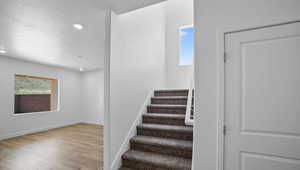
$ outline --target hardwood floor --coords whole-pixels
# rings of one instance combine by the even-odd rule
[[[0,141],[0,170],[103,170],[103,127],[98,125],[82,124],[83,123],[74,125],[33,134]]]

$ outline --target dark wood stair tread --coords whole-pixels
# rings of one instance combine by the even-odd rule
[[[153,165],[159,167],[174,169],[181,169],[186,170],[191,168],[191,163],[192,163],[191,159],[189,159],[173,156],[166,155],[153,153],[149,152],[145,152],[133,150],[129,150],[122,156],[122,160],[123,159],[135,162],[141,162],[145,164]]]
[[[186,92],[189,90],[187,89],[165,89],[161,90],[156,90],[153,92]]]
[[[174,119],[178,119],[182,120],[180,119],[185,119],[185,115],[183,114],[171,114],[155,113],[147,113],[142,116],[144,117],[157,118],[161,119],[159,118],[167,118]]]
[[[148,107],[152,107],[165,108],[186,108],[186,105],[176,105],[162,104],[150,104],[152,105],[148,105]]]
[[[155,99],[186,99],[189,97],[185,96],[155,96],[151,98]]]
[[[192,141],[182,140],[175,139],[163,138],[147,136],[136,136],[131,139],[131,142],[145,144],[151,145],[155,145],[169,147],[179,148],[183,149],[192,150],[193,144],[193,142]]]
[[[159,96],[157,97],[152,97],[151,100],[151,104],[162,105],[186,105],[187,103],[187,97],[185,96],[162,96],[164,97]]]
[[[167,105],[163,104],[165,105],[157,104],[152,104],[147,106],[147,112],[150,113],[164,113],[168,114],[166,113],[173,114],[185,114],[186,112],[186,105]]]
[[[119,170],[135,170],[133,169],[124,167],[120,167],[122,168],[119,168]]]
[[[142,116],[143,123],[154,124],[174,125],[180,126],[184,126],[185,124],[185,114],[181,114],[163,113],[147,113]]]
[[[188,96],[188,94],[189,90],[187,89],[169,89],[165,90],[155,90],[154,92],[154,96]]]
[[[193,133],[193,127],[189,126],[183,126],[169,125],[153,124],[144,123],[139,125],[138,124],[137,128],[147,129],[154,130],[159,130],[174,131],[185,132],[189,133]]]

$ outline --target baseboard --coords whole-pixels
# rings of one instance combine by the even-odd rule
[[[93,125],[103,127],[105,126],[99,123],[95,123],[80,121],[82,122],[78,122],[78,124],[80,124]]]
[[[130,139],[134,136],[136,135],[136,126],[142,122],[142,116],[145,112],[146,114],[147,107],[146,107],[149,103],[150,105],[151,97],[152,97],[154,93],[152,89],[147,96],[135,120],[130,128],[130,129],[122,144],[117,153],[110,167],[110,170],[117,170],[121,167],[122,159],[122,155],[129,149],[130,145]]]
[[[81,123],[88,124],[97,125],[104,126],[103,123],[98,122],[94,121],[89,121],[83,120],[79,122]]]
[[[8,139],[20,136],[36,133],[46,131],[51,129],[60,128],[76,124],[81,123],[77,121],[73,121],[75,122],[71,122],[63,124],[53,125],[40,128],[28,130],[24,130],[16,132],[3,135],[0,136],[0,140]]]

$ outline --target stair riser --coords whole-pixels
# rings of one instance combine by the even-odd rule
[[[131,149],[143,151],[148,152],[152,152],[169,155],[176,156],[180,157],[187,158],[191,159],[192,157],[192,151],[191,149],[181,148],[172,147],[162,146],[152,145],[140,143],[136,143],[131,141]]]
[[[147,112],[150,113],[163,113],[178,114],[185,114],[186,112],[186,107],[174,108],[166,108],[160,107],[148,106],[147,108]]]
[[[170,125],[175,125],[184,126],[185,124],[184,119],[179,119],[163,118],[157,118],[147,117],[143,117],[143,123],[159,124]]]
[[[187,99],[162,99],[152,98],[151,100],[151,104],[161,104],[176,105],[186,105],[187,103]]]
[[[122,167],[118,169],[120,170],[133,170],[135,169],[128,168],[122,166]]]
[[[136,170],[191,170],[187,168],[166,167],[162,167],[158,165],[147,164],[147,163],[136,161],[124,159],[122,159],[122,165],[125,167],[132,168]]]
[[[158,96],[156,97],[161,96],[188,96],[188,91],[155,91],[154,94],[154,96]]]
[[[138,135],[149,136],[159,137],[168,138],[178,139],[185,140],[192,140],[193,138],[193,134],[188,132],[169,131],[165,130],[157,130],[151,129],[137,128],[137,133]]]

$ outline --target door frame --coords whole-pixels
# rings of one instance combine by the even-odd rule
[[[277,26],[291,24],[300,22],[300,20],[291,20],[293,21],[288,21],[276,23],[265,25],[258,25],[250,27],[240,27],[232,29],[233,28],[220,28],[216,30],[217,38],[217,51],[218,73],[218,79],[217,77],[218,88],[217,97],[218,95],[217,122],[217,158],[217,170],[225,170],[224,163],[225,165],[225,134],[224,136],[225,119],[226,115],[225,110],[225,61],[226,50],[225,47],[226,35],[241,32],[259,29]]]
[[[105,44],[104,65],[104,133],[103,138],[104,136],[103,142],[104,140],[103,149],[103,169],[105,170],[109,170],[110,168],[110,161],[111,163],[110,154],[110,144],[111,138],[110,119],[111,119],[110,114],[110,69],[111,49],[111,17],[112,13],[111,9],[106,9],[105,12]]]

